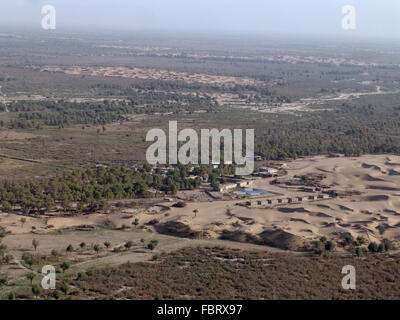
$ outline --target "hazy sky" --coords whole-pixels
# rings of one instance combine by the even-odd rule
[[[212,33],[211,32],[269,34],[351,35],[390,38],[400,38],[400,0],[49,0],[45,1],[37,0],[0,0],[0,25],[3,29],[7,27],[26,27],[40,30],[41,22],[41,6],[48,4],[55,5],[57,16],[57,30],[62,31],[71,28],[86,28],[107,30],[112,29],[139,31],[174,31]],[[341,28],[341,21],[343,16],[341,10],[344,5],[353,5],[357,10],[357,28],[353,31],[346,31]]]

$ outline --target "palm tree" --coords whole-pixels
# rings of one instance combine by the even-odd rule
[[[33,281],[36,276],[36,274],[32,272],[27,274],[26,273],[26,277],[29,281],[30,279],[31,285],[31,286],[33,285]]]
[[[193,212],[195,215],[196,218],[197,216],[198,211],[199,213],[198,209],[194,209]]]

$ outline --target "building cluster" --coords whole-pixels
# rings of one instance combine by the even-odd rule
[[[279,205],[281,204],[300,203],[308,201],[314,201],[328,199],[335,197],[335,195],[333,194],[329,194],[325,193],[327,194],[318,194],[307,196],[290,197],[274,199],[260,200],[248,201],[246,202],[246,206],[253,207],[260,207]]]

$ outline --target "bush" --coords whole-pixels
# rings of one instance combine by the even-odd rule
[[[187,204],[185,202],[181,201],[180,201],[176,203],[172,206],[178,208],[182,208],[186,207]]]
[[[334,250],[335,246],[333,242],[331,241],[327,241],[325,244],[325,250],[329,252],[335,251]]]
[[[1,276],[0,279],[0,286],[3,286],[7,284],[8,282],[8,277],[6,274],[5,276]]]
[[[150,240],[152,241],[148,244],[147,248],[148,246],[148,249],[153,250],[155,249],[158,244],[158,240]]]
[[[384,234],[385,230],[386,230],[384,225],[380,224],[382,225],[377,226],[377,228],[379,232],[381,235]]]
[[[104,244],[104,245],[106,248],[110,248],[111,247],[111,243],[109,241],[105,241]]]
[[[385,251],[388,251],[392,249],[393,247],[392,242],[390,240],[386,239],[384,239],[382,243],[384,246]]]
[[[70,263],[68,261],[64,261],[60,266],[64,273],[67,269],[71,268],[70,267]]]
[[[40,263],[38,257],[26,252],[22,254],[22,259],[24,263],[31,267],[32,265]]]
[[[40,287],[37,285],[33,285],[32,288],[32,292],[35,296],[40,295],[41,291]]]
[[[319,241],[320,242],[316,242],[315,245],[316,246],[314,250],[315,253],[321,255],[322,255],[325,250],[325,247],[323,243]]]
[[[354,239],[352,235],[347,235],[345,238],[345,240],[346,244],[351,245],[354,243]]]
[[[64,282],[60,287],[60,289],[64,294],[68,294],[69,290],[69,286]]]
[[[133,242],[131,241],[127,241],[124,246],[125,246],[126,249],[129,249],[133,246]]]
[[[97,252],[95,253],[99,253],[101,250],[101,249],[100,245],[96,244],[94,245],[93,246],[93,250]]]
[[[359,244],[362,245],[366,243],[366,239],[364,237],[360,236],[358,236],[357,239],[356,239]]]
[[[53,292],[53,297],[57,300],[61,298],[61,293],[60,292],[56,290],[56,291]]]
[[[371,252],[377,252],[378,250],[378,246],[376,242],[371,242],[368,246],[368,250]]]

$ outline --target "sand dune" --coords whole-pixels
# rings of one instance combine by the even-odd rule
[[[83,225],[101,225],[118,228],[124,225],[131,226],[135,218],[140,220],[139,230],[178,236],[188,238],[211,239],[223,239],[275,246],[280,248],[301,250],[309,242],[324,236],[330,239],[339,240],[345,235],[363,236],[377,242],[385,238],[400,242],[400,175],[392,174],[400,160],[399,156],[370,155],[357,158],[336,157],[332,158],[321,156],[293,161],[288,163],[286,168],[288,176],[309,174],[324,171],[323,183],[338,191],[353,192],[352,196],[345,196],[321,201],[286,204],[270,208],[255,207],[251,208],[236,205],[238,200],[201,202],[187,201],[187,206],[183,208],[172,207],[172,203],[161,203],[148,209],[128,209],[108,215],[98,214],[74,217],[54,217],[45,222],[38,218],[31,218],[23,225],[19,222],[20,217],[11,214],[2,216],[0,226],[14,233],[25,233],[31,231],[31,227],[35,226],[37,232],[49,232],[60,228]],[[270,179],[257,180],[255,187],[286,196],[296,196],[296,192],[269,183]],[[194,215],[195,208],[199,212]],[[304,192],[303,196],[310,195]]]

